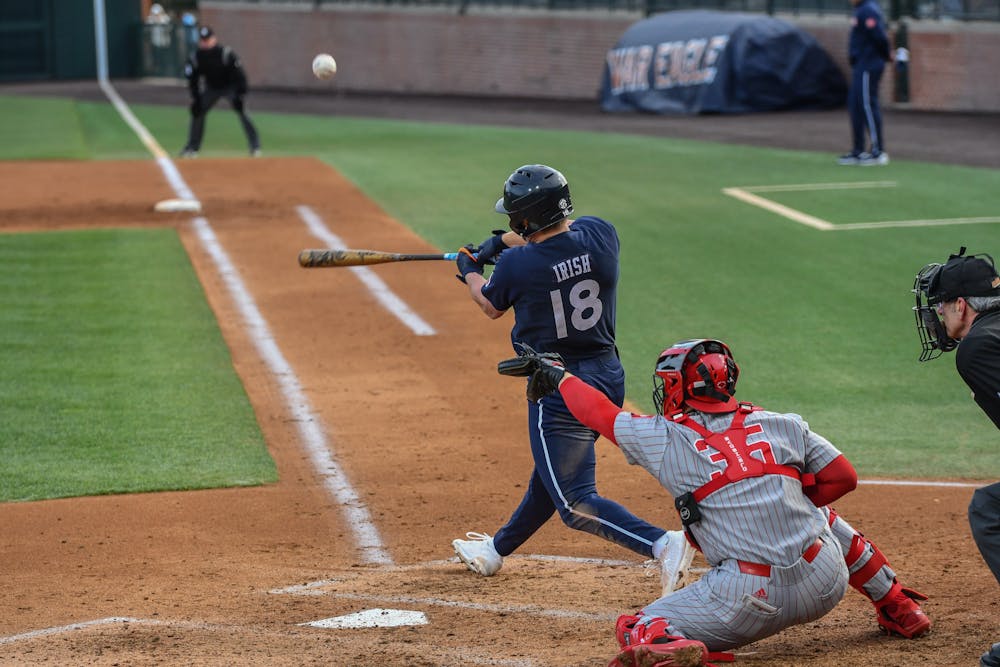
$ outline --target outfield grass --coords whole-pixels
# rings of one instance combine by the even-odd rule
[[[988,224],[819,232],[721,194],[724,187],[889,180],[897,185],[885,189],[767,193],[769,198],[836,224],[1000,215],[1000,171],[901,161],[876,169],[838,167],[829,154],[600,133],[531,130],[255,113],[267,155],[315,155],[335,166],[391,214],[444,250],[481,239],[506,221],[491,211],[507,174],[521,163],[544,162],[560,168],[571,181],[577,214],[600,215],[616,223],[623,241],[622,282],[619,297],[619,344],[629,376],[629,399],[645,410],[651,409],[650,367],[661,348],[677,339],[695,336],[720,337],[730,342],[743,368],[739,396],[776,410],[799,412],[850,456],[864,476],[995,478],[1000,468],[997,431],[971,400],[949,356],[923,365],[916,362],[919,347],[911,310],[913,276],[924,263],[943,260],[960,245],[999,256],[1000,224]],[[144,157],[140,146],[129,148],[129,132],[108,105],[76,103],[88,158]],[[184,108],[136,106],[134,112],[168,150],[181,146],[187,125]],[[222,109],[210,116],[205,155],[245,155],[245,141],[234,116]],[[19,155],[0,145],[0,159]],[[497,323],[499,337],[511,323]]]
[[[27,500],[67,496],[260,484],[276,481],[276,471],[212,314],[174,229],[0,234],[0,402],[4,412],[0,428],[0,501]]]

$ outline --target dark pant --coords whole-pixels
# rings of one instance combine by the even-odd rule
[[[852,131],[853,152],[860,153],[866,150],[866,131],[870,142],[872,155],[886,150],[882,129],[882,120],[878,96],[879,83],[885,66],[870,68],[855,66],[852,70],[852,81],[848,95],[848,108],[850,115]]]
[[[996,579],[1000,584],[1000,482],[977,489],[974,493],[968,509],[969,522],[974,539],[984,559]],[[1000,643],[996,643],[982,658],[980,664],[989,667],[1000,667]]]
[[[996,579],[1000,582],[1000,482],[977,489],[974,493],[968,509],[968,514],[971,530],[975,541],[983,557]]]
[[[526,541],[557,511],[565,524],[569,527],[596,535],[634,551],[648,558],[652,557],[652,544],[666,532],[637,517],[619,504],[600,496],[596,488],[596,463],[595,444],[598,434],[577,421],[568,410],[560,394],[556,393],[535,403],[529,402],[529,431],[534,467],[525,495],[508,522],[494,535],[494,545],[500,555],[509,555]],[[600,390],[620,407],[624,400],[624,372],[616,355],[612,352],[603,358],[567,364],[572,373]]]
[[[205,118],[208,112],[220,98],[224,97],[228,99],[234,111],[238,114],[251,151],[258,150],[260,146],[258,134],[254,126],[244,110],[243,96],[237,93],[235,86],[219,89],[208,87],[201,93],[201,104],[198,113],[192,113],[189,130],[189,134],[185,150],[200,151],[204,132]]]

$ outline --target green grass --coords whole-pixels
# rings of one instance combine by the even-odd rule
[[[66,496],[259,484],[276,480],[276,469],[267,451],[244,390],[234,372],[228,352],[184,250],[173,229],[117,230],[0,235],[0,405],[4,406],[0,432],[0,500],[28,500]]]
[[[522,163],[543,162],[558,167],[570,178],[577,214],[601,215],[617,224],[623,245],[618,324],[620,346],[629,376],[628,397],[646,411],[652,409],[650,370],[658,351],[676,339],[697,336],[721,337],[731,344],[743,369],[739,396],[776,410],[798,412],[852,459],[864,476],[993,478],[1000,469],[997,431],[973,403],[949,356],[920,365],[910,290],[914,274],[927,261],[942,261],[960,245],[999,256],[997,224],[819,232],[721,194],[722,187],[888,180],[898,184],[886,189],[765,193],[771,199],[835,223],[1000,215],[1000,171],[901,161],[876,169],[838,167],[830,154],[751,148],[673,139],[563,131],[546,131],[279,114],[254,113],[268,156],[314,154],[337,168],[395,217],[444,250],[480,240],[506,221],[491,211],[507,173]],[[140,146],[129,147],[129,132],[108,105],[77,103],[88,158],[145,157]],[[183,108],[136,106],[133,111],[169,151],[182,145],[187,121]],[[234,116],[223,108],[210,116],[204,155],[245,155],[245,141]],[[497,336],[505,336],[510,317],[497,323]],[[0,158],[19,157],[1,145]]]

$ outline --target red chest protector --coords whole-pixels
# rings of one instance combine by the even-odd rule
[[[682,411],[670,416],[671,420],[692,430],[702,436],[705,448],[713,449],[726,460],[725,471],[714,473],[710,481],[691,492],[691,497],[698,502],[726,485],[745,479],[771,474],[778,474],[800,480],[804,488],[815,483],[815,476],[811,473],[803,473],[794,467],[776,463],[769,442],[761,442],[748,445],[746,439],[748,434],[744,422],[747,415],[763,408],[747,403],[740,403],[731,424],[727,430],[721,433],[711,432]],[[750,425],[751,433],[762,432],[760,425]],[[759,458],[751,453],[760,453]]]

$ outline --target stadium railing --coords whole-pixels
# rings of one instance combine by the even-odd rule
[[[704,9],[802,16],[847,15],[852,10],[848,0],[209,0],[214,4],[281,5],[305,5],[317,8],[342,5],[356,7],[368,6],[393,8],[422,7],[450,8],[460,13],[479,8],[487,9],[562,10],[596,10],[647,15],[682,9]],[[978,21],[1000,21],[1000,0],[882,0],[882,4],[891,19]]]

